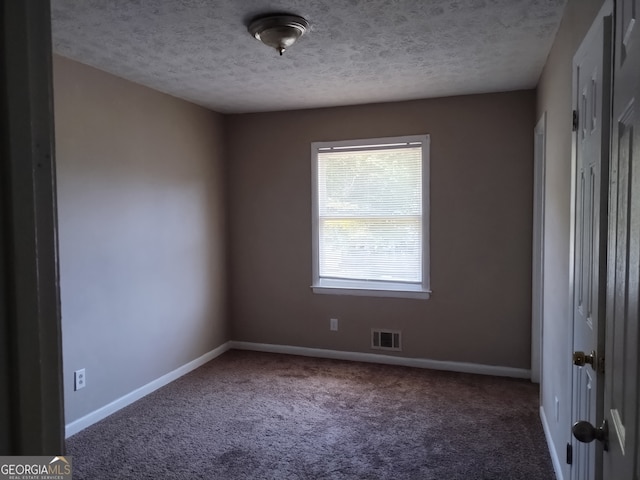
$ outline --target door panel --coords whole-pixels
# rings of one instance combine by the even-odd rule
[[[615,287],[613,298],[613,342],[610,348],[612,394],[609,407],[613,416],[612,424],[620,442],[621,449],[625,450],[625,427],[626,421],[633,412],[634,404],[629,405],[627,399],[629,394],[625,379],[624,371],[627,357],[630,353],[629,337],[624,320],[627,316],[628,306],[628,255],[629,249],[631,184],[630,180],[631,168],[628,151],[631,143],[632,129],[627,123],[635,114],[634,109],[629,109],[618,122],[618,132],[620,136],[617,160],[617,205],[615,259]]]
[[[637,357],[638,343],[638,256],[640,233],[640,168],[637,151],[634,156],[635,131],[634,125],[637,121],[637,111],[631,104],[616,123],[617,145],[614,149],[615,168],[611,172],[615,176],[612,182],[612,204],[615,200],[616,214],[611,223],[613,241],[610,271],[608,330],[608,343],[609,361],[607,371],[607,383],[605,387],[605,410],[610,417],[612,442],[610,466],[616,473],[608,479],[631,479],[631,470],[635,451],[637,428],[637,387],[638,365]]]
[[[640,9],[640,0],[619,0],[616,4],[616,21],[614,70],[611,179],[609,191],[610,209],[607,286],[606,338],[607,358],[604,392],[604,413],[610,429],[610,449],[604,456],[604,480],[627,480],[640,479],[640,467],[638,460],[639,399],[638,394],[638,347],[640,339],[638,330],[640,281],[640,118],[638,102],[640,98],[640,38],[637,15]]]
[[[602,10],[577,51],[573,61],[574,75],[574,106],[578,115],[578,127],[574,139],[575,176],[574,180],[573,271],[572,317],[573,321],[573,350],[583,352],[588,355],[595,351],[594,365],[575,366],[573,370],[572,389],[572,423],[585,420],[595,425],[602,421],[603,401],[603,373],[598,364],[598,358],[604,353],[604,338],[607,220],[607,192],[609,180],[609,155],[611,44],[611,3],[607,3]],[[599,442],[581,443],[572,437],[574,457],[571,473],[572,480],[597,480],[601,478],[602,456],[602,446]]]
[[[637,18],[638,4],[637,0],[623,0],[618,2],[618,27],[620,43],[619,42],[620,61],[621,67],[626,62],[631,46],[631,40],[636,24]]]

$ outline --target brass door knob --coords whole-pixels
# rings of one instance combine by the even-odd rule
[[[577,366],[583,366],[586,364],[590,364],[595,369],[596,356],[596,352],[594,350],[589,354],[584,354],[586,353],[581,351],[577,351],[573,353],[573,364]]]

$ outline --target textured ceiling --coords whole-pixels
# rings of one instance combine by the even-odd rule
[[[536,85],[559,23],[566,0],[139,0],[51,0],[54,52],[136,82],[224,113],[267,111],[358,104],[532,88]],[[282,56],[251,37],[245,26],[252,16],[270,12],[283,12],[304,16],[311,24],[311,30]]]

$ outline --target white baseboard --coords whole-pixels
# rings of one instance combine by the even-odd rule
[[[98,409],[66,425],[65,430],[65,436],[67,438],[129,405],[143,397],[199,367],[222,354],[231,348],[229,341],[196,359],[129,393]]]
[[[557,480],[564,480],[562,465],[558,457],[557,453],[557,449],[553,441],[550,430],[549,426],[543,406],[540,406],[540,416],[543,428],[551,458],[556,477]]]
[[[341,351],[293,346],[230,341],[230,348],[234,349],[266,352],[335,359],[413,367],[459,372],[518,378],[531,379],[531,371],[527,369],[459,362],[443,361],[418,358],[401,357],[379,354]]]

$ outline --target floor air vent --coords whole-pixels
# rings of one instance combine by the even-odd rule
[[[401,351],[401,331],[384,330],[374,329],[372,331],[372,343],[371,347],[374,349],[388,350]]]

